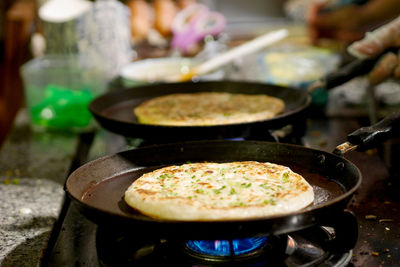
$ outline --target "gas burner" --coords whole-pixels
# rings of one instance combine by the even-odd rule
[[[184,253],[190,257],[190,262],[196,266],[206,266],[212,263],[220,265],[226,264],[228,266],[234,263],[247,266],[251,263],[263,262],[267,258],[272,258],[282,260],[282,257],[285,257],[283,252],[287,243],[286,236],[278,237],[273,236],[267,237],[263,236],[261,237],[257,237],[228,240],[189,240],[184,243]]]
[[[190,240],[185,243],[185,248],[187,249],[188,253],[200,258],[220,259],[235,257],[247,257],[255,254],[262,253],[263,248],[266,246],[268,240],[267,237],[253,237],[255,238],[250,238],[227,240]]]
[[[140,237],[133,233],[120,233],[99,227],[96,241],[99,260],[101,266],[193,266],[199,267],[222,266],[245,266],[249,267],[268,266],[346,266],[351,260],[352,250],[342,253],[333,253],[324,248],[324,240],[334,239],[335,231],[331,228],[317,226],[286,235],[227,240],[188,240],[152,239],[148,237]]]

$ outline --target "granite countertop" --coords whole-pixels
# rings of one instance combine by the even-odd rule
[[[26,111],[22,110],[18,115],[11,132],[1,148],[0,155],[0,266],[34,266],[38,263],[60,210],[64,196],[63,183],[72,160],[77,141],[77,134],[51,133],[32,131]]]
[[[21,110],[15,120],[13,128],[0,149],[0,263],[0,267],[17,266],[37,266],[41,259],[48,242],[52,228],[59,215],[62,206],[65,193],[63,189],[64,183],[72,164],[79,142],[79,133],[46,132],[31,128],[29,117],[26,110]],[[114,153],[126,148],[120,137],[101,130],[97,131],[88,156],[88,161],[104,155],[108,151]],[[108,138],[112,138],[113,142],[103,142]]]
[[[21,111],[18,116],[11,132],[0,150],[0,262],[0,266],[34,266],[38,264],[54,223],[60,211],[64,194],[63,183],[75,149],[77,136],[73,134],[64,134],[35,132],[30,128],[29,121],[26,111]]]
[[[0,211],[1,215],[0,220],[0,266],[37,266],[44,247],[48,239],[52,226],[58,215],[61,205],[63,197],[63,190],[61,185],[48,179],[32,179],[32,177],[18,177],[18,184],[5,185],[6,177],[0,177]]]

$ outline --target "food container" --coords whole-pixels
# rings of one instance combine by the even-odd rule
[[[185,74],[189,72],[190,67],[201,63],[201,61],[197,59],[173,57],[166,58],[158,58],[141,60],[133,62],[125,66],[121,69],[120,74],[123,86],[128,87],[137,86],[150,83],[165,82],[169,77],[173,77],[180,74]],[[221,69],[200,77],[200,80],[219,80],[223,78],[225,70]]]
[[[308,46],[297,46],[285,45],[278,48],[269,50],[267,53],[261,55],[259,59],[260,79],[267,83],[298,88],[307,88],[310,84],[323,77],[329,73],[337,69],[341,60],[340,56],[327,49]]]
[[[106,82],[104,78],[104,72],[100,65],[84,56],[76,55],[46,55],[46,56],[34,59],[24,64],[21,68],[27,106],[30,114],[32,125],[37,128],[44,129],[64,130],[73,131],[83,131],[92,128],[92,116],[88,109],[89,102],[95,97],[104,92],[106,88]]]

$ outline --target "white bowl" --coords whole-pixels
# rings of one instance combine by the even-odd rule
[[[197,59],[171,57],[169,58],[161,58],[147,59],[133,62],[123,67],[120,72],[120,76],[122,79],[123,86],[136,86],[151,83],[162,82],[166,82],[165,78],[187,73],[191,67],[200,63]],[[209,74],[200,77],[201,80],[215,80],[222,79],[225,72],[221,69]]]

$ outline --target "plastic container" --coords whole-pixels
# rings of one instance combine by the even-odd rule
[[[272,49],[260,56],[259,64],[260,68],[260,79],[267,83],[283,86],[287,86],[299,88],[307,88],[312,83],[338,68],[340,61],[340,56],[327,49],[308,46],[295,46],[288,45],[273,49]]]
[[[47,56],[36,58],[24,64],[21,68],[21,72],[23,80],[26,100],[33,126],[44,129],[64,130],[73,131],[83,131],[92,128],[92,116],[88,108],[88,106],[91,100],[105,91],[106,87],[106,81],[104,77],[104,71],[102,67],[86,57],[77,55],[47,55]]]

